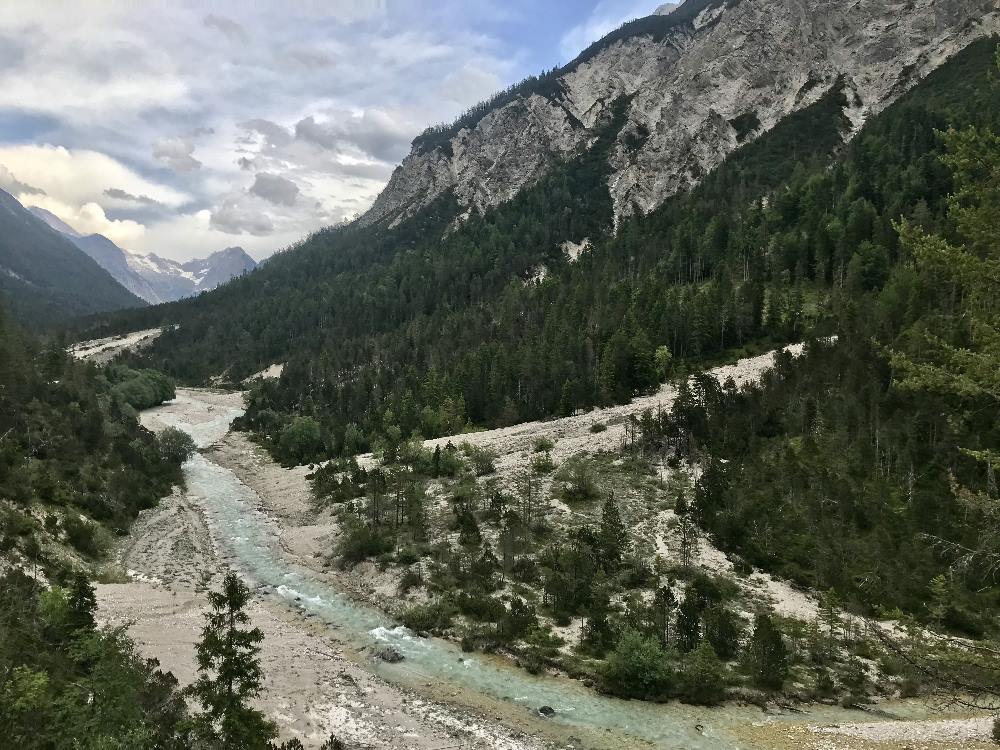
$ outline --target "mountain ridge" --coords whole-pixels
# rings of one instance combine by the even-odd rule
[[[151,304],[176,301],[214,288],[234,278],[254,270],[258,265],[242,247],[235,246],[216,251],[204,258],[181,262],[159,256],[154,253],[140,254],[121,248],[103,234],[82,235],[43,207],[32,207],[27,210],[65,236],[109,273],[123,286],[139,298]]]
[[[143,305],[143,301],[124,288],[102,267],[78,248],[72,241],[22,206],[20,202],[7,192],[0,190],[0,298],[16,319],[30,327],[45,327],[78,315],[84,315]]]
[[[788,114],[802,109],[842,80],[851,94],[851,133],[958,50],[1000,28],[1000,15],[994,0],[920,0],[901,15],[902,4],[888,0],[866,0],[847,7],[831,0],[721,3],[716,0],[689,0],[666,14],[637,19],[592,45],[567,66],[514,86],[459,118],[453,125],[429,129],[415,139],[411,150],[371,208],[357,220],[362,225],[386,223],[392,226],[447,192],[453,192],[464,210],[482,212],[509,200],[561,161],[591,147],[595,129],[618,97],[629,99],[627,121],[609,158],[614,170],[609,181],[616,221],[633,213],[648,213],[669,196],[690,188],[742,143],[770,129]]]

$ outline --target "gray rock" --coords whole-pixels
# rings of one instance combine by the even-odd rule
[[[609,182],[616,218],[653,210],[674,193],[690,188],[741,144],[769,130],[789,114],[811,104],[843,79],[851,105],[846,112],[852,137],[866,121],[953,54],[981,36],[1000,31],[1000,14],[994,0],[914,0],[904,6],[897,0],[745,0],[738,2],[713,1],[691,21],[681,5],[673,14],[667,6],[660,9],[664,34],[628,36],[566,66],[544,95],[528,93],[492,108],[475,124],[434,148],[414,147],[360,223],[397,223],[451,189],[466,211],[482,211],[506,202],[542,177],[554,163],[589,148],[617,97],[630,97],[625,124],[609,157],[613,172]],[[732,121],[760,124],[739,130]]]
[[[374,654],[376,658],[388,663],[398,663],[404,661],[404,655],[391,645],[386,645],[375,649]]]

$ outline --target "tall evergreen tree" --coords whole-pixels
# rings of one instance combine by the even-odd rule
[[[617,569],[627,551],[629,538],[613,493],[609,493],[602,507],[599,537],[601,548],[602,563],[607,571],[611,572]]]
[[[263,677],[259,657],[263,633],[258,627],[247,627],[251,621],[246,609],[252,594],[235,573],[230,572],[225,577],[221,591],[208,593],[211,610],[206,615],[206,624],[202,631],[202,637],[196,648],[199,676],[189,690],[203,710],[194,718],[198,733],[210,746],[225,750],[265,750],[277,734],[277,727],[259,711],[248,704],[262,693]]]
[[[746,649],[745,663],[752,682],[758,687],[769,690],[780,690],[788,674],[789,668],[787,651],[781,633],[767,614],[758,614],[755,618],[753,632]]]

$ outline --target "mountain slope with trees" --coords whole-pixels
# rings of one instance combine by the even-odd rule
[[[123,308],[144,306],[143,302],[115,281],[109,274],[65,237],[28,211],[12,195],[0,190],[0,301],[15,319],[34,328],[50,327],[76,316]]]
[[[951,181],[935,131],[952,124],[986,123],[998,112],[997,93],[990,83],[994,42],[984,39],[952,59],[843,146],[848,94],[838,87],[758,140],[744,146],[691,192],[671,199],[649,216],[624,220],[612,236],[605,154],[621,128],[624,101],[604,126],[603,142],[496,210],[447,231],[458,208],[448,199],[390,231],[354,226],[323,231],[277,257],[249,277],[182,305],[154,308],[112,322],[119,329],[181,323],[150,348],[147,362],[185,381],[203,382],[222,373],[236,382],[276,361],[287,363],[280,381],[264,381],[253,392],[244,426],[268,437],[268,445],[280,455],[280,436],[293,417],[308,417],[318,424],[308,457],[360,450],[391,427],[432,437],[476,425],[506,424],[619,401],[662,380],[678,363],[703,361],[726,351],[801,339],[810,332],[832,331],[837,301],[882,285],[901,254],[893,222],[906,217],[931,230],[942,225]],[[567,239],[590,244],[575,260],[560,245]]]

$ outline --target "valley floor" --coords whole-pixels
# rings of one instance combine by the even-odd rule
[[[370,656],[339,640],[336,633],[306,620],[280,604],[258,596],[251,607],[252,624],[266,633],[261,658],[267,685],[258,706],[279,724],[283,738],[298,737],[307,747],[317,747],[333,733],[350,747],[427,750],[496,748],[504,750],[535,750],[549,745],[486,719],[470,718],[467,709],[460,711],[383,681],[363,666]],[[117,561],[130,581],[97,585],[100,618],[108,624],[126,625],[145,656],[156,659],[185,686],[196,678],[195,645],[200,638],[207,590],[217,588],[228,566],[205,520],[202,498],[178,492],[140,516]],[[271,477],[283,477],[292,498],[306,490],[304,478],[271,465]],[[201,394],[214,402],[213,408],[222,413],[240,403],[238,395]],[[241,436],[230,436],[220,453],[232,460],[240,453]],[[284,494],[272,487],[261,496],[281,499]],[[245,445],[248,456],[259,456]]]
[[[332,732],[352,746],[428,750],[451,748],[523,750],[571,744],[556,741],[523,711],[517,715],[469,715],[469,696],[461,696],[462,707],[450,706],[446,691],[433,696],[388,682],[372,673],[370,655],[345,636],[262,595],[253,603],[253,622],[266,633],[261,661],[268,682],[260,707],[279,723],[284,737],[297,736],[309,747],[316,746]],[[205,520],[204,498],[177,492],[141,517],[120,553],[119,563],[131,582],[99,585],[100,614],[106,622],[126,624],[144,652],[188,684],[195,676],[194,646],[200,635],[206,590],[216,585],[227,568],[226,556]],[[259,497],[260,510],[276,521],[282,549],[290,561],[308,568],[331,585],[391,612],[398,603],[396,575],[366,563],[349,574],[332,567],[328,560],[338,533],[335,520],[312,509],[307,468],[282,469],[242,434],[230,432],[203,453],[210,461],[231,471]],[[970,749],[988,747],[990,720],[972,719],[835,724],[838,710],[822,707],[799,720],[763,713],[738,733],[747,746],[761,748],[808,748],[812,750]],[[621,438],[625,415],[660,405],[668,409],[673,395],[663,391],[628,407],[456,438],[490,446],[500,454],[497,464],[501,480],[529,460],[532,441],[541,434],[556,437],[555,457],[614,447]],[[147,414],[146,423],[154,429],[171,423],[179,411],[186,422],[225,420],[240,405],[239,394],[181,392],[177,403]],[[813,597],[760,573],[747,579],[748,595],[760,596],[792,614],[807,617],[816,612]],[[719,377],[755,378],[771,363],[768,355],[715,371]],[[702,540],[700,563],[714,569],[728,564],[723,555]],[[669,548],[669,535],[653,521],[647,533]],[[910,706],[898,715],[925,718],[934,712]],[[605,432],[592,433],[589,426],[600,420],[609,426]],[[859,712],[843,712],[842,721],[858,722]]]

